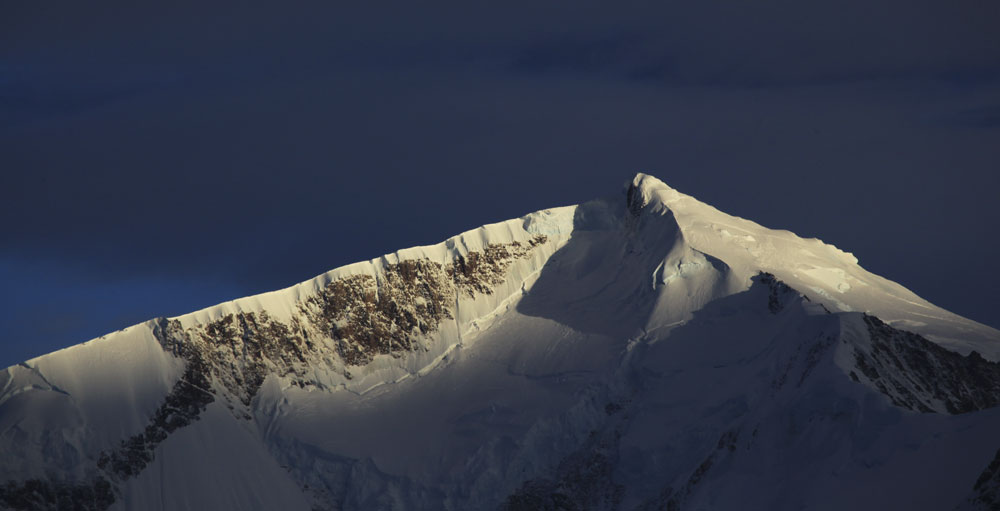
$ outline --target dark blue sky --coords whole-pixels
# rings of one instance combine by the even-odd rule
[[[1000,3],[979,1],[732,2],[719,4],[574,2],[571,7],[505,2],[487,8],[470,2],[351,6],[333,2],[278,4],[179,2],[151,7],[125,2],[83,3],[60,0],[5,4],[0,19],[0,367],[157,316],[181,314],[225,300],[291,285],[334,267],[413,245],[429,244],[478,225],[613,193],[636,171],[644,171],[729,213],[824,240],[856,254],[862,265],[959,314],[1000,328],[998,169],[1000,134]]]

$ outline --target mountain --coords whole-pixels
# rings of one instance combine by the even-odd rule
[[[460,234],[438,245],[412,248],[337,269],[287,289],[232,301],[179,317],[156,319],[7,368],[0,376],[0,505],[10,509],[298,509],[309,510],[436,509],[684,510],[713,509],[998,509],[1000,497],[1000,332],[951,313],[860,267],[855,256],[829,245],[728,215],[641,173],[615,197],[541,211]]]

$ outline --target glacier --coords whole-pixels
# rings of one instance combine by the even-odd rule
[[[901,286],[864,270],[852,253],[726,214],[641,173],[615,195],[573,206],[548,209],[462,233],[439,244],[408,249],[340,268],[286,289],[235,300],[179,317],[158,318],[7,368],[0,375],[0,505],[8,509],[327,509],[331,510],[474,509],[991,509],[1000,504],[1000,363],[1000,332],[937,307]]]

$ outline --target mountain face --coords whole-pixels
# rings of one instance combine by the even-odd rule
[[[838,509],[999,509],[1000,501],[1000,332],[941,309],[859,266],[852,255],[827,244],[731,217],[641,173],[616,197],[535,213],[461,234],[438,245],[413,248],[338,269],[287,289],[233,301],[180,317],[153,320],[5,369],[0,377],[0,506],[7,509],[297,509],[310,510],[449,509],[557,510]]]

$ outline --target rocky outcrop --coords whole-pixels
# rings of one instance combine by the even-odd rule
[[[275,374],[279,376],[300,375],[305,372],[310,356],[319,351],[319,347],[309,340],[296,317],[288,324],[272,319],[265,311],[227,315],[216,321],[176,334],[170,338],[175,340],[173,351],[194,366],[202,368],[208,379],[216,382],[237,402],[249,407],[252,399],[268,374]]]
[[[459,294],[474,298],[478,294],[491,295],[495,287],[504,282],[509,267],[516,260],[529,256],[534,248],[547,241],[547,237],[539,235],[524,243],[515,241],[508,244],[489,244],[484,249],[455,257],[452,262],[444,265],[426,260],[410,260],[386,266],[377,278],[367,275],[350,276],[330,282],[321,292],[305,301],[301,306],[304,322],[312,323],[321,334],[335,341],[338,355],[347,365],[364,365],[377,355],[397,354],[415,349],[417,338],[436,332],[443,321],[453,319],[455,299]]]
[[[121,442],[118,448],[102,452],[96,466],[114,481],[123,481],[138,475],[154,458],[154,449],[173,432],[198,420],[200,414],[215,398],[209,379],[209,372],[205,361],[198,357],[189,360],[184,373],[152,417],[143,431]],[[173,322],[174,330],[180,325]]]
[[[685,482],[677,490],[672,486],[665,487],[658,496],[642,504],[638,509],[642,511],[680,511],[690,496],[694,494],[699,485],[714,466],[734,455],[739,437],[739,430],[731,430],[723,433],[719,439],[714,450],[708,454],[704,460],[692,471]]]
[[[453,319],[454,286],[447,278],[445,270],[441,264],[422,260],[414,260],[388,265],[380,275],[379,280],[369,275],[350,276],[330,283],[321,292],[307,300],[302,306],[303,315],[322,334],[335,341],[338,354],[347,365],[363,365],[377,355],[409,351],[414,349],[414,338],[436,332],[443,320]]]
[[[626,193],[626,206],[628,211],[632,217],[638,217],[643,209],[646,205],[646,200],[640,187],[634,182],[629,184]]]
[[[458,291],[462,292],[470,297],[474,297],[478,294],[492,294],[494,288],[505,280],[508,268],[514,261],[529,256],[533,249],[547,240],[545,235],[537,235],[524,244],[516,241],[508,244],[488,244],[482,252],[471,252],[466,256],[457,256],[452,263],[446,266],[445,271],[448,276],[454,283]]]
[[[338,367],[365,365],[378,355],[400,355],[418,348],[417,340],[438,331],[442,322],[454,319],[456,297],[489,294],[506,279],[508,269],[515,260],[529,256],[533,249],[547,241],[541,234],[528,241],[486,245],[483,251],[458,256],[446,265],[419,258],[388,265],[376,276],[358,275],[339,278],[299,304],[298,313],[287,322],[277,320],[264,311],[229,314],[217,320],[185,329],[178,320],[159,319],[152,332],[164,349],[185,361],[185,371],[141,432],[121,441],[117,447],[102,451],[90,472],[94,475],[85,482],[66,482],[37,479],[9,481],[0,486],[0,503],[5,508],[22,510],[105,510],[115,502],[117,485],[140,474],[155,458],[155,449],[175,431],[196,422],[207,406],[221,396],[237,418],[250,419],[249,407],[265,378],[271,374],[289,378],[293,384],[303,386],[316,384],[307,375],[318,366]]]
[[[855,371],[849,372],[852,379],[865,382],[887,396],[894,405],[915,411],[960,414],[993,407],[1000,404],[1000,364],[986,360],[975,351],[966,356],[950,351],[916,334],[893,328],[876,317],[865,314],[864,320],[870,339],[870,347],[854,346]]]
[[[806,380],[829,350],[836,344],[837,339],[833,336],[824,334],[810,340],[804,340],[796,346],[796,350],[787,361],[782,372],[773,379],[771,385],[773,391],[779,391],[787,384],[794,381],[796,389],[802,387]]]
[[[491,294],[494,288],[505,280],[510,265],[517,259],[527,257],[534,248],[546,241],[545,236],[538,236],[526,243],[490,244],[481,252],[471,252],[444,265],[424,259],[407,260],[385,266],[377,275],[353,275],[334,280],[317,293],[301,302],[295,315],[286,323],[270,317],[265,311],[231,314],[209,323],[167,336],[170,350],[191,363],[199,364],[238,402],[247,407],[268,373],[290,378],[294,385],[304,386],[317,384],[308,376],[316,366],[358,366],[367,364],[378,355],[398,356],[421,347],[418,340],[437,332],[444,321],[454,319],[456,296],[461,295]]]
[[[116,499],[111,484],[101,476],[90,481],[83,483],[65,483],[36,479],[16,482],[9,481],[0,487],[0,506],[4,509],[38,511],[47,510],[102,511],[110,507]]]
[[[807,299],[785,283],[777,279],[773,274],[766,272],[760,272],[753,280],[768,287],[768,309],[772,314],[776,314],[783,310],[789,302],[801,296],[802,298]]]
[[[585,446],[561,461],[552,478],[539,478],[528,480],[515,492],[508,497],[502,506],[503,511],[561,511],[597,509],[616,509],[621,501],[624,493],[624,486],[615,483],[613,475],[614,460],[617,456],[617,442],[619,435],[616,430],[611,437],[598,439],[596,432]]]
[[[999,449],[992,460],[977,479],[973,487],[972,495],[960,507],[960,509],[967,510],[992,511],[1000,511],[1000,451]]]

